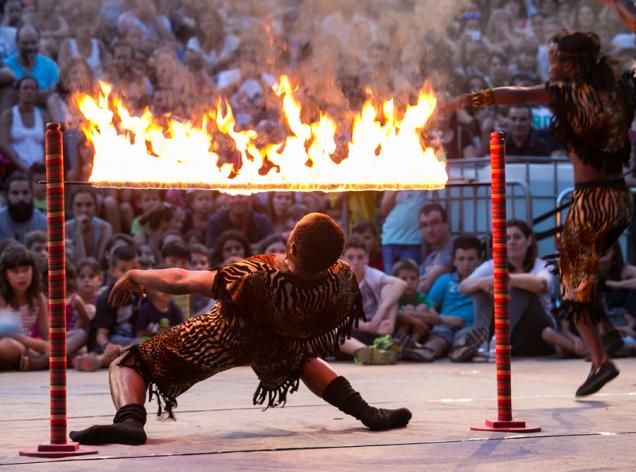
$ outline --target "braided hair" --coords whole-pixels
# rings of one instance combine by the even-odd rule
[[[601,41],[598,35],[592,32],[560,32],[551,38],[551,43],[560,61],[571,65],[574,69],[576,78],[589,84],[597,90],[608,90],[616,83],[617,77],[609,58],[601,53]]]

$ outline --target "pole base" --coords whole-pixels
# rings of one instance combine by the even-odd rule
[[[58,458],[72,456],[78,456],[98,453],[97,449],[89,448],[80,448],[79,443],[73,442],[62,444],[40,444],[37,449],[27,449],[18,451],[20,456],[38,457],[45,458]]]
[[[470,429],[474,431],[510,432],[540,432],[542,427],[534,425],[527,425],[525,421],[511,420],[512,421],[490,420],[486,420],[483,426],[471,426]]]

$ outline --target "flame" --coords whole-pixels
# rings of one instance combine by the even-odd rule
[[[401,114],[392,100],[386,100],[377,109],[370,98],[353,119],[351,129],[347,134],[339,133],[336,123],[329,115],[321,113],[317,122],[306,123],[301,119],[302,106],[288,77],[282,76],[274,91],[281,100],[282,113],[289,132],[284,142],[262,144],[255,130],[236,130],[234,113],[230,105],[221,101],[211,110],[197,120],[182,120],[172,117],[154,117],[147,108],[139,116],[131,113],[120,97],[113,94],[111,85],[101,82],[96,97],[84,94],[74,97],[84,120],[82,129],[95,151],[93,170],[89,180],[95,186],[153,188],[212,188],[227,192],[242,193],[271,190],[321,190],[326,191],[426,189],[442,188],[447,180],[445,163],[438,160],[435,149],[421,144],[421,132],[434,112],[437,102],[433,93],[421,91],[415,105],[408,105]],[[342,136],[351,136],[346,144],[341,140],[340,150],[337,139]]]

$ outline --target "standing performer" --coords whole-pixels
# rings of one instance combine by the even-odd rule
[[[619,75],[610,64],[608,58],[601,54],[601,42],[595,33],[558,33],[552,38],[549,55],[550,63],[550,80],[542,85],[527,87],[506,87],[477,91],[453,100],[446,106],[451,110],[470,105],[474,107],[497,105],[538,104],[549,106],[554,114],[552,125],[553,136],[566,148],[573,166],[575,189],[572,195],[572,204],[565,222],[560,249],[561,316],[574,322],[592,357],[592,366],[589,376],[576,392],[577,396],[589,395],[597,391],[619,374],[600,341],[597,324],[607,317],[601,307],[597,284],[599,258],[606,252],[622,233],[632,220],[632,197],[621,174],[630,157],[629,129],[633,120],[636,98],[636,79],[633,71]]]
[[[355,277],[347,264],[339,260],[344,244],[344,233],[330,217],[313,212],[301,219],[290,234],[287,253],[257,256],[225,266],[215,271],[188,271],[177,269],[128,271],[113,287],[108,301],[114,306],[121,306],[136,292],[142,292],[145,287],[171,293],[197,293],[218,300],[213,309],[125,351],[110,366],[111,393],[117,412],[112,425],[94,426],[69,434],[73,440],[83,444],[143,444],[146,440],[144,425],[146,420],[145,393],[149,389],[150,399],[156,393],[161,415],[162,401],[170,418],[177,397],[196,383],[222,371],[238,366],[252,366],[260,381],[252,402],[270,407],[285,405],[288,394],[298,390],[299,378],[316,394],[374,431],[405,427],[412,416],[408,409],[385,410],[369,406],[344,377],[340,377],[319,357],[335,352],[364,314],[361,295]]]

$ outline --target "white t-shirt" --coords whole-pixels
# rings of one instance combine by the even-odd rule
[[[539,296],[540,299],[545,308],[547,313],[550,313],[551,309],[551,290],[554,278],[552,272],[548,269],[546,261],[540,258],[536,258],[535,263],[532,270],[528,273],[539,276],[545,279],[547,284],[547,291]],[[473,273],[465,280],[468,280],[490,276],[493,276],[494,272],[494,260],[490,260],[483,263],[474,270]]]
[[[370,321],[377,312],[379,305],[381,293],[383,272],[377,269],[367,266],[366,265],[364,279],[359,283],[359,287],[362,294],[365,317],[366,321]]]

